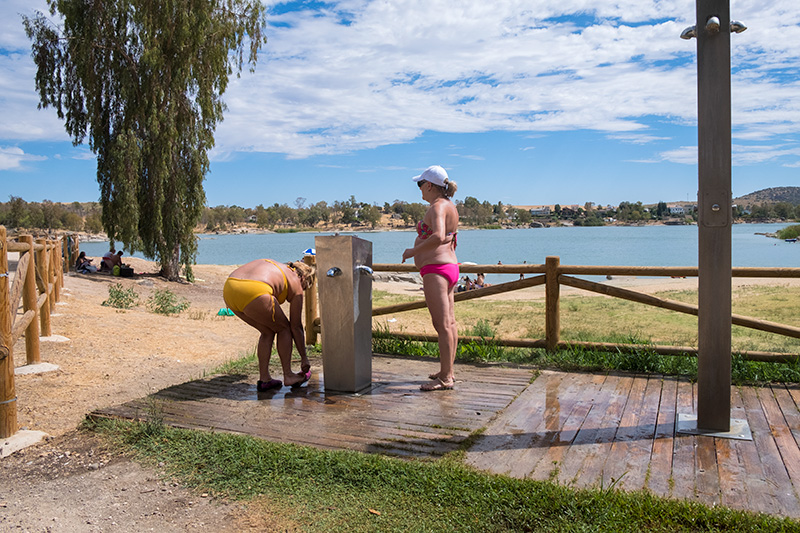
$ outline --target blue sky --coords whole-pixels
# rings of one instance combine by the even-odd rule
[[[458,0],[348,0],[337,2],[266,2],[269,10],[268,44],[262,49],[256,72],[232,81],[224,97],[229,108],[217,131],[210,172],[205,183],[208,204],[248,206],[343,200],[353,197],[364,202],[420,201],[418,190],[409,179],[431,164],[443,165],[460,187],[455,199],[468,197],[514,205],[678,201],[695,200],[697,191],[696,42],[678,38],[683,29],[694,24],[695,3],[691,0]],[[731,17],[746,24],[748,31],[732,35],[733,99],[733,196],[773,186],[800,186],[800,4],[795,0],[732,0]],[[53,109],[37,110],[33,64],[19,14],[47,9],[44,0],[3,0],[0,11],[0,202],[12,195],[31,201],[95,201],[99,198],[94,157],[86,146],[73,147]]]

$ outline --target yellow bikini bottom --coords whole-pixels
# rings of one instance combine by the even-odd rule
[[[236,312],[242,312],[247,305],[255,299],[265,294],[274,295],[274,291],[270,284],[260,281],[228,277],[223,288],[223,297],[229,308]]]

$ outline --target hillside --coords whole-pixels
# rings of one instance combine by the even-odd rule
[[[751,193],[734,199],[733,202],[738,205],[745,206],[752,206],[765,204],[769,205],[784,202],[794,205],[800,205],[800,187],[774,187],[756,191]]]

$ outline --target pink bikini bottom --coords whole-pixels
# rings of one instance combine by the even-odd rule
[[[429,264],[420,268],[420,273],[423,277],[428,274],[438,274],[444,277],[449,283],[449,287],[452,287],[458,283],[459,279],[459,265],[456,263],[451,263],[449,264]]]

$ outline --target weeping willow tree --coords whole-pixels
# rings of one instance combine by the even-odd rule
[[[129,252],[139,250],[160,262],[162,274],[171,280],[177,279],[183,265],[189,279],[198,247],[193,231],[200,218],[205,201],[203,181],[209,167],[208,152],[213,146],[216,123],[222,120],[225,107],[221,98],[232,74],[240,75],[246,57],[251,73],[256,64],[258,48],[265,42],[265,11],[259,0],[47,0],[51,15],[63,21],[58,26],[41,13],[22,19],[27,35],[32,41],[32,55],[37,67],[35,83],[40,99],[39,108],[54,107],[76,145],[86,141],[97,158],[97,178],[101,193],[102,223],[111,241],[120,240]]]

